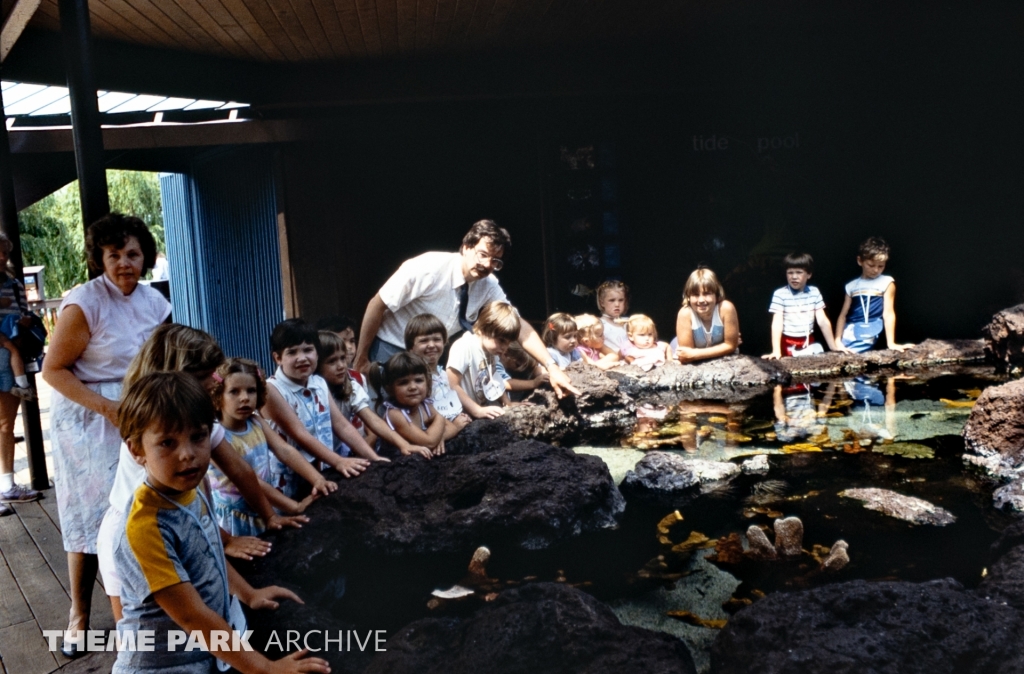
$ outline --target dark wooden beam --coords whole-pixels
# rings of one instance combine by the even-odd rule
[[[63,41],[66,73],[71,105],[71,115],[83,221],[85,228],[109,212],[109,202],[103,156],[103,145],[97,99],[97,89],[87,0],[59,0],[60,19]]]
[[[16,202],[12,159],[2,104],[0,104],[0,232],[4,233],[13,245],[9,260],[18,278],[23,280],[23,262]],[[38,490],[49,489],[49,481],[45,459],[45,451],[38,400],[22,400],[23,419],[32,488]],[[33,372],[26,371],[30,387],[35,390],[35,376]]]

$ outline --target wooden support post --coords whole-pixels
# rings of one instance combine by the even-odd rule
[[[23,280],[23,263],[12,167],[12,161],[5,115],[0,101],[0,231],[7,235],[13,245],[10,257],[10,261],[18,278]],[[45,460],[45,452],[38,400],[22,401],[22,416],[32,488],[38,490],[48,489],[50,485]],[[35,391],[35,375],[31,372],[26,372],[30,386]]]
[[[88,0],[59,0],[60,21],[70,101],[75,153],[83,221],[85,228],[110,212],[103,154],[103,143],[97,93],[88,5]]]

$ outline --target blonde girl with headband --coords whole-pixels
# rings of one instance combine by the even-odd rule
[[[691,273],[684,286],[682,307],[677,315],[676,336],[672,344],[677,360],[682,364],[732,354],[737,351],[740,339],[738,316],[734,305],[726,299],[723,287],[712,270],[702,267]]]
[[[604,340],[613,352],[618,353],[628,340],[624,326],[629,306],[629,288],[623,282],[616,280],[609,280],[601,284],[596,291],[597,306],[601,312],[601,320],[604,326]]]

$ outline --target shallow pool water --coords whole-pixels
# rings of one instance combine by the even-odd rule
[[[978,371],[951,371],[922,378],[866,378],[783,390],[740,404],[680,402],[642,411],[636,431],[623,441],[626,446],[577,448],[604,458],[617,482],[652,448],[708,459],[742,461],[745,455],[768,453],[770,466],[768,474],[742,475],[698,498],[630,499],[618,529],[588,534],[544,551],[522,551],[500,540],[480,541],[493,551],[487,574],[507,585],[534,580],[558,580],[579,585],[611,604],[624,622],[664,629],[685,638],[703,669],[713,631],[664,621],[667,610],[686,610],[707,618],[724,617],[721,605],[738,583],[701,559],[708,551],[699,549],[690,560],[668,556],[664,567],[654,563],[668,548],[658,541],[657,522],[677,508],[685,519],[672,527],[669,536],[677,544],[695,530],[712,540],[744,531],[753,524],[770,527],[776,517],[798,516],[805,526],[804,549],[845,540],[849,545],[850,565],[832,576],[807,574],[808,568],[781,567],[748,573],[741,591],[787,591],[821,583],[860,579],[897,579],[918,581],[949,576],[970,587],[980,582],[990,546],[1009,519],[991,506],[991,487],[963,466],[960,434],[974,398],[996,379]],[[431,590],[452,586],[465,575],[468,557],[442,556],[372,560],[362,556],[339,560],[338,574],[345,582],[316,592],[334,591],[333,613],[356,626],[393,631],[412,620],[445,611],[469,611],[479,603],[428,610]],[[838,496],[839,491],[854,487],[877,487],[924,499],[953,513],[957,521],[946,526],[916,526],[864,508],[860,501]]]

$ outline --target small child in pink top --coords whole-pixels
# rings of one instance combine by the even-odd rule
[[[664,363],[671,358],[670,348],[667,343],[658,341],[656,328],[652,319],[642,314],[636,314],[631,316],[627,324],[627,332],[628,342],[621,348],[621,356],[628,363],[636,365],[647,371]]]
[[[575,321],[578,328],[578,344],[576,349],[581,355],[584,362],[595,365],[601,369],[608,369],[618,364],[620,360],[618,352],[610,347],[604,340],[604,324],[598,317],[591,314],[584,314],[575,317]]]

